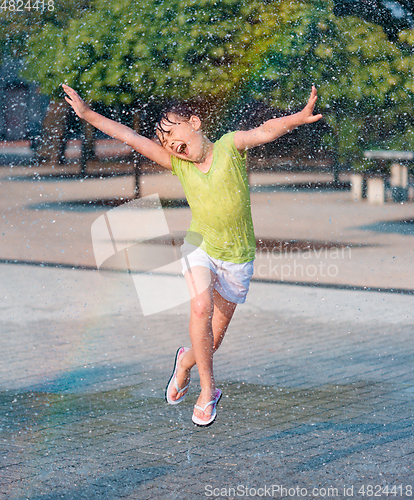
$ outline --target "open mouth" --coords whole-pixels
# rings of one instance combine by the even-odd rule
[[[185,143],[181,144],[177,149],[177,153],[180,154],[185,154],[187,146]]]

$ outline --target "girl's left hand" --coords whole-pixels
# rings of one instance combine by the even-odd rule
[[[307,104],[301,113],[302,113],[304,121],[304,123],[313,123],[321,119],[322,118],[322,114],[313,115],[314,109],[317,99],[317,91],[315,86],[313,84],[311,94]]]

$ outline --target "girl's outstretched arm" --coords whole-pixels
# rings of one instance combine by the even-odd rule
[[[312,91],[307,104],[303,110],[297,113],[283,117],[269,120],[257,128],[246,131],[236,131],[234,138],[235,146],[240,152],[250,148],[270,142],[304,124],[313,123],[322,118],[322,114],[313,115],[314,108],[317,98],[317,92],[315,86],[312,86]]]
[[[172,167],[169,153],[160,145],[138,134],[130,128],[120,123],[102,116],[91,109],[80,97],[75,90],[64,84],[62,86],[66,94],[65,99],[73,108],[79,118],[83,119],[106,134],[127,144],[144,156],[163,167],[171,170]]]

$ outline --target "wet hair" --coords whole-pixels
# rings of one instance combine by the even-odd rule
[[[160,132],[162,136],[168,131],[162,128],[162,122],[170,124],[177,124],[177,122],[171,120],[171,115],[175,115],[184,121],[189,121],[192,116],[196,116],[201,119],[201,113],[196,105],[192,105],[188,103],[182,102],[175,102],[169,104],[160,114],[155,126],[155,131]]]

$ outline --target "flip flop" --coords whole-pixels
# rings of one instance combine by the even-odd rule
[[[198,426],[206,427],[212,424],[216,418],[217,414],[216,407],[221,398],[222,394],[221,390],[217,389],[213,400],[206,404],[204,408],[197,405],[194,406],[195,409],[198,409],[204,412],[209,405],[213,405],[212,413],[209,420],[203,420],[194,415],[193,412],[192,419],[193,423]]]
[[[176,374],[179,357],[186,353],[190,349],[186,347],[181,347],[177,350],[176,354],[173,371],[165,390],[165,398],[167,402],[172,405],[175,405],[183,401],[188,391],[183,395],[179,398],[175,400],[171,399],[169,395],[170,390],[174,384],[178,394],[188,388],[190,381],[188,383],[184,388],[179,389],[176,379]]]

